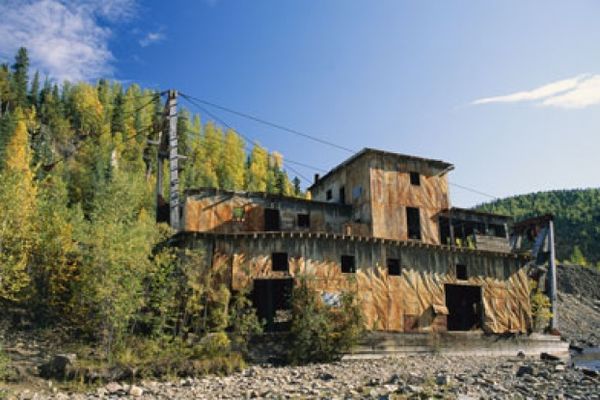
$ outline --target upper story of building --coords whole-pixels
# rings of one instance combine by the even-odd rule
[[[451,207],[448,186],[448,174],[455,166],[442,161],[411,156],[373,149],[363,149],[321,177],[315,176],[315,182],[309,188],[311,200],[260,193],[229,192],[215,189],[200,189],[186,192],[183,211],[183,230],[194,232],[214,232],[225,233],[270,231],[295,232],[319,232],[350,236],[369,237],[403,241],[419,241],[428,244],[462,246],[486,250],[509,251],[508,240],[508,217]]]

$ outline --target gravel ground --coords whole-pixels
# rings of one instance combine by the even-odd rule
[[[456,357],[437,355],[424,355],[387,358],[376,360],[361,360],[293,367],[254,366],[240,373],[225,377],[212,376],[196,379],[186,379],[176,382],[164,382],[144,381],[132,386],[113,382],[85,394],[60,392],[43,394],[30,392],[20,393],[19,399],[33,398],[40,399],[105,399],[130,398],[153,399],[232,399],[255,398],[284,399],[406,399],[428,398],[543,399],[600,399],[600,376],[595,372],[573,368],[558,360],[545,360],[521,357]]]

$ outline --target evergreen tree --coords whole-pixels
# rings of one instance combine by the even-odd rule
[[[38,109],[39,105],[39,94],[40,90],[39,71],[36,71],[32,82],[31,87],[29,94],[28,101],[29,99],[29,104],[37,109]]]
[[[13,90],[15,97],[15,106],[23,108],[27,107],[28,103],[27,89],[28,81],[29,57],[26,49],[22,47],[18,50],[13,67]]]
[[[300,179],[296,176],[295,176],[292,182],[293,184],[293,192],[294,196],[299,197],[301,196],[301,183]]]

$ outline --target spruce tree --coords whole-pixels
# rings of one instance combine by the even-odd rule
[[[13,67],[13,91],[15,94],[16,107],[26,108],[28,104],[28,95],[27,91],[28,81],[29,57],[26,49],[22,47],[18,50]]]
[[[29,104],[37,109],[38,109],[39,105],[40,84],[39,75],[39,71],[36,71],[32,82],[31,87],[28,98],[29,100]]]

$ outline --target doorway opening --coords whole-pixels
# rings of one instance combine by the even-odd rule
[[[253,287],[252,296],[253,306],[255,307],[258,318],[265,321],[265,330],[270,332],[279,331],[288,331],[291,320],[291,296],[293,285],[293,279],[288,279],[255,279]]]
[[[280,231],[280,214],[278,209],[265,208],[264,213],[264,227],[265,231]]]
[[[445,299],[449,314],[447,320],[447,327],[448,331],[467,331],[481,329],[482,313],[482,290],[480,286],[473,286],[445,284]]]

